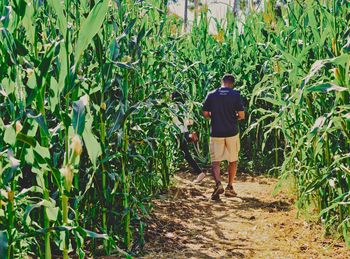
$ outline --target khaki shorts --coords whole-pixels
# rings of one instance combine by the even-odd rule
[[[240,148],[240,145],[239,134],[236,135],[232,137],[211,137],[210,140],[210,151],[211,161],[213,162],[217,162],[221,161],[226,160],[230,162],[238,161],[238,156]]]

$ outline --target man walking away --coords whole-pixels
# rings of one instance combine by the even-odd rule
[[[202,110],[205,117],[211,119],[210,148],[210,153],[212,164],[212,174],[216,184],[212,197],[213,200],[219,200],[219,195],[225,192],[225,196],[234,197],[237,195],[234,190],[232,185],[237,172],[238,154],[240,149],[240,145],[238,125],[238,121],[245,119],[245,114],[240,93],[236,90],[233,89],[234,81],[234,77],[230,74],[226,74],[222,79],[222,86],[208,94],[204,102]],[[227,189],[224,191],[221,183],[220,170],[220,162],[226,159],[229,163],[228,173],[229,172]]]
[[[180,131],[180,134],[177,136],[180,142],[180,148],[184,155],[185,159],[192,168],[194,172],[197,176],[193,183],[197,184],[201,182],[206,176],[203,170],[199,166],[192,156],[189,149],[189,143],[198,141],[198,137],[195,132],[189,133],[188,126],[191,126],[193,124],[193,120],[187,115],[185,116],[181,116],[180,113],[173,117],[173,121],[174,123]],[[180,103],[184,105],[184,101],[179,92],[173,92],[172,95],[172,100]]]

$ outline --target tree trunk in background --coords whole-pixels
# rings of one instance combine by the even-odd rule
[[[240,0],[233,0],[233,12],[236,17],[238,14],[239,8]]]
[[[188,19],[188,0],[185,0],[184,16],[184,29],[185,33],[187,31]]]

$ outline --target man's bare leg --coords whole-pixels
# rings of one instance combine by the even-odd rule
[[[228,184],[229,186],[233,186],[232,185],[236,177],[237,171],[237,163],[238,165],[237,161],[233,161],[235,162],[229,162],[229,166],[228,170],[229,169]]]
[[[221,182],[220,167],[220,162],[212,162],[212,175],[216,183],[217,184]]]
[[[214,200],[219,200],[220,198],[220,194],[224,193],[224,190],[221,183],[220,168],[220,162],[212,162],[212,175],[216,183],[216,185],[214,189],[214,191],[211,197]]]
[[[228,170],[229,172],[228,181],[228,185],[225,191],[225,196],[229,197],[233,197],[237,196],[236,192],[234,191],[233,186],[232,187],[234,181],[236,177],[237,169],[237,161],[233,162],[229,162],[229,166]]]

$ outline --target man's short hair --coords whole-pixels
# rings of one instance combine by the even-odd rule
[[[223,82],[226,83],[231,83],[233,84],[235,80],[233,75],[231,74],[225,74],[222,79]]]

